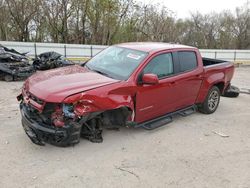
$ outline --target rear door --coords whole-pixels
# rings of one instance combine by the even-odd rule
[[[175,54],[178,58],[177,57],[178,64],[177,69],[177,74],[175,78],[175,90],[178,94],[178,99],[176,102],[176,110],[189,106],[193,105],[195,102],[201,86],[203,78],[202,79],[203,73],[203,68],[202,66],[198,64],[198,60],[197,55],[195,51],[187,50],[182,50],[184,51],[179,51],[175,52]]]

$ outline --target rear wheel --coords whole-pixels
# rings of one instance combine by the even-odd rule
[[[220,100],[220,91],[218,87],[214,86],[209,90],[209,91],[207,96],[205,100],[201,105],[199,108],[199,111],[206,114],[210,114],[216,111],[217,108],[219,104]]]

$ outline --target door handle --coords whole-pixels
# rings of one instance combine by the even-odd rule
[[[170,85],[174,85],[175,83],[175,81],[173,81],[168,84]]]
[[[197,78],[201,78],[203,76],[199,74],[196,75]]]

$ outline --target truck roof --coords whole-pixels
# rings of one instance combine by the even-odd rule
[[[183,45],[170,43],[154,42],[131,42],[127,43],[123,43],[116,45],[118,46],[131,49],[147,52],[153,52],[162,50],[173,49],[186,48],[195,49],[197,48],[189,46]]]

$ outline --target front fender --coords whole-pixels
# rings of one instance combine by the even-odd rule
[[[73,104],[77,107],[78,111],[78,115],[81,116],[85,115],[87,113],[99,112],[103,112],[108,110],[112,110],[124,107],[126,107],[132,112],[132,116],[131,119],[133,119],[135,113],[134,112],[134,96],[136,92],[136,87],[132,86],[127,82],[119,82],[117,83],[98,88],[91,90],[85,91],[65,98],[63,102]]]
[[[96,112],[100,111],[104,111],[108,110],[117,109],[122,107],[126,107],[130,109],[132,111],[134,111],[134,105],[133,100],[131,96],[117,95],[110,95],[107,97],[95,96],[91,96],[85,95],[84,98],[84,100],[79,100],[75,105],[75,112],[78,116],[82,116],[88,113]]]

